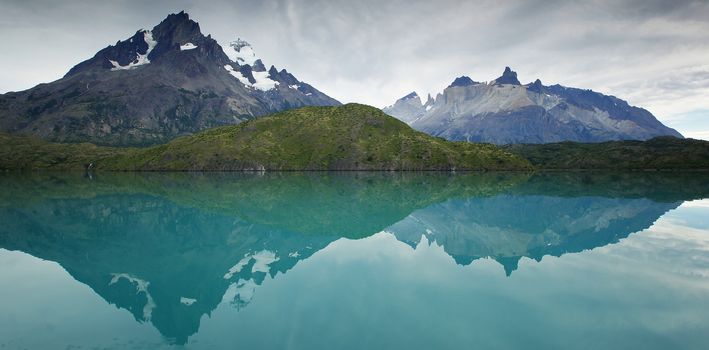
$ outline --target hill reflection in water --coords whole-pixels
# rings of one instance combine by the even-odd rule
[[[0,248],[23,251],[36,257],[57,262],[78,281],[85,284],[110,303],[131,312],[136,321],[149,322],[174,343],[183,344],[199,330],[201,317],[212,312],[225,299],[238,308],[247,307],[258,286],[267,278],[287,273],[296,265],[339,239],[364,239],[383,231],[412,246],[433,241],[462,266],[481,258],[491,258],[501,263],[509,276],[523,256],[539,261],[546,255],[558,256],[609,245],[651,226],[660,216],[687,200],[709,197],[709,178],[695,174],[596,174],[584,173],[534,174],[500,173],[482,174],[408,173],[146,174],[99,174],[89,178],[78,174],[8,175],[0,177],[3,192],[0,199]]]

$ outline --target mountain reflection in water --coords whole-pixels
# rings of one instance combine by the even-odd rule
[[[203,314],[209,314],[225,299],[237,308],[246,308],[265,279],[284,273],[338,239],[364,239],[382,231],[411,246],[435,242],[461,266],[482,258],[492,258],[501,264],[509,277],[523,256],[539,261],[546,255],[559,256],[608,245],[651,226],[660,216],[687,200],[709,197],[709,177],[695,174],[630,173],[622,174],[561,173],[557,174],[337,173],[197,174],[148,174],[99,174],[89,178],[77,174],[1,175],[0,216],[0,248],[23,251],[33,256],[59,263],[74,279],[89,286],[106,301],[130,312],[138,322],[149,322],[174,343],[183,344],[198,331]]]

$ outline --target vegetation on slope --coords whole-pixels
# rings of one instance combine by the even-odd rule
[[[111,170],[183,171],[256,170],[488,170],[530,169],[529,162],[520,157],[504,151],[493,145],[462,142],[451,142],[415,131],[402,122],[373,107],[356,104],[349,104],[341,107],[309,107],[283,112],[232,126],[220,127],[177,139],[163,145],[141,149],[126,149],[104,148],[86,145],[68,145],[48,144],[26,138],[22,140],[1,140],[0,148],[8,155],[1,155],[0,168],[6,169],[31,168],[82,169],[86,164],[93,163],[96,169]],[[23,146],[23,151],[13,157],[11,149],[24,142],[34,144]],[[42,156],[35,155],[31,148],[42,149]]]
[[[700,140],[688,139],[682,139],[671,137],[658,137],[647,141],[615,141],[599,143],[581,143],[567,142],[547,144],[521,144],[504,146],[503,148],[530,161],[534,167],[539,169],[562,170],[582,169],[589,170],[709,170],[709,142]]]
[[[0,133],[0,170],[21,170],[42,169],[69,170],[86,169],[97,161],[122,155],[131,152],[131,149],[102,147],[87,143],[70,144],[52,143],[44,141],[32,136],[17,136]]]
[[[519,157],[503,151],[493,145],[473,144],[462,142],[450,142],[415,131],[402,122],[373,107],[356,104],[349,104],[341,107],[309,107],[283,112],[237,125],[216,128],[190,136],[177,139],[167,144],[131,153],[106,164],[104,168],[116,170],[355,170],[448,170],[523,169],[529,167],[528,162]]]

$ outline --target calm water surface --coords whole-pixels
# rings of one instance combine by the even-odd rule
[[[0,349],[146,349],[175,348],[198,349],[445,349],[709,349],[709,176],[698,174],[470,174],[294,173],[288,174],[101,174],[90,176],[75,174],[1,175],[0,185]]]

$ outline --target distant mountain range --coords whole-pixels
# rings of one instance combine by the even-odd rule
[[[311,105],[339,105],[338,101],[328,96],[284,70],[279,70],[272,66],[267,69],[248,43],[242,40],[233,41],[228,48],[223,48],[209,35],[203,35],[198,24],[185,13],[181,12],[169,16],[151,30],[140,29],[131,37],[101,50],[93,57],[75,66],[61,79],[23,91],[0,95],[0,131],[35,135],[52,141],[71,142],[89,142],[105,145],[146,145],[166,142],[178,136],[217,126],[235,123],[282,110]]]
[[[598,142],[616,140],[645,140],[660,136],[683,137],[680,133],[662,124],[647,110],[632,106],[617,97],[604,95],[597,92],[558,85],[546,86],[538,79],[532,83],[521,85],[516,73],[507,66],[502,75],[491,82],[477,82],[466,76],[457,77],[444,91],[433,98],[429,95],[425,101],[414,91],[382,110],[409,124],[414,128],[432,135],[458,141],[487,142],[496,144],[547,143],[566,141],[585,142]]]

